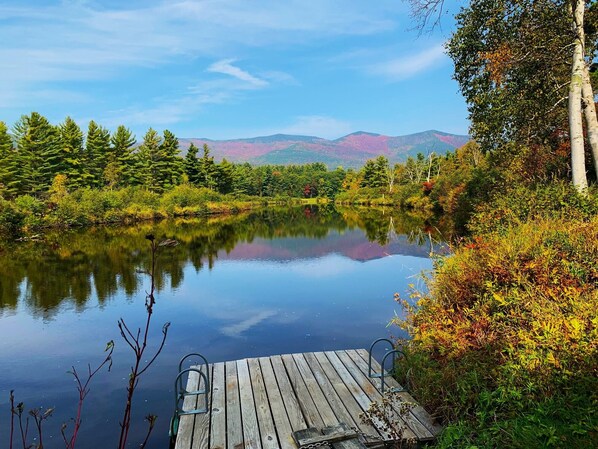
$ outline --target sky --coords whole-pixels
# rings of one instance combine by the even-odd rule
[[[33,1],[5,0],[0,4],[0,119],[11,126],[23,115],[36,110],[56,125],[70,115],[84,130],[92,119],[111,130],[122,124],[131,129],[140,139],[150,126],[159,131],[168,129],[180,137],[227,139],[269,135],[278,133],[309,135],[334,139],[359,130],[395,136],[432,129],[467,135],[469,125],[466,105],[452,76],[453,66],[443,47],[454,27],[448,13],[440,29],[420,36],[410,15],[408,4],[399,0],[94,0]]]

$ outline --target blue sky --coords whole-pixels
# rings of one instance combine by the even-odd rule
[[[121,123],[135,131],[139,140],[150,126],[158,130],[169,129],[179,137],[236,138],[285,133],[335,138],[360,130],[398,136],[430,129],[463,134],[469,130],[465,103],[452,76],[452,62],[443,52],[443,44],[452,32],[450,19],[431,35],[417,36],[407,4],[398,0],[263,0],[29,1],[6,1],[0,5],[0,87],[0,119],[10,126],[23,114],[38,111],[57,124],[70,114],[84,129],[91,118],[112,130]]]

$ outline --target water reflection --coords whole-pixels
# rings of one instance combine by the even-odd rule
[[[285,353],[365,347],[376,338],[390,334],[386,325],[396,310],[392,294],[405,292],[421,270],[429,268],[430,237],[434,228],[416,218],[388,210],[363,210],[308,207],[289,210],[268,209],[235,217],[145,223],[130,227],[109,227],[45,234],[43,241],[1,245],[0,249],[0,360],[4,361],[0,374],[0,410],[7,410],[8,391],[15,388],[18,401],[24,401],[27,407],[57,407],[47,429],[46,449],[61,448],[60,425],[72,418],[77,399],[72,377],[65,373],[74,365],[81,371],[100,357],[107,340],[116,341],[112,371],[98,376],[86,401],[83,427],[76,445],[80,448],[115,447],[131,359],[127,346],[119,339],[116,322],[121,317],[135,329],[144,318],[143,292],[148,288],[148,277],[138,272],[148,268],[149,256],[146,234],[152,233],[158,238],[175,238],[181,245],[161,252],[157,267],[157,300],[153,320],[156,325],[149,344],[158,344],[161,323],[172,322],[165,348],[137,391],[136,411],[130,441],[138,443],[146,435],[142,417],[149,412],[159,415],[148,449],[168,447],[168,423],[172,407],[172,384],[181,355],[199,350],[212,362]],[[0,448],[6,443],[0,430]]]
[[[128,297],[138,291],[141,280],[139,271],[147,269],[149,257],[145,235],[151,232],[159,238],[173,238],[182,243],[159,261],[156,278],[159,293],[167,283],[177,289],[184,281],[184,267],[189,263],[198,271],[206,266],[212,270],[217,260],[243,260],[260,259],[284,261],[300,258],[312,258],[336,252],[354,260],[370,260],[390,254],[400,254],[427,257],[430,248],[421,243],[431,235],[433,229],[415,217],[390,211],[370,209],[337,209],[332,206],[311,206],[303,208],[263,210],[238,216],[204,219],[163,221],[156,223],[144,223],[130,227],[104,227],[75,231],[50,231],[41,242],[27,242],[0,246],[0,312],[9,313],[11,309],[15,309],[20,297],[29,313],[49,319],[59,310],[59,306],[66,302],[81,311],[90,297],[96,297],[100,305],[122,290]],[[360,234],[346,234],[355,229],[362,229],[371,245],[364,241]],[[335,236],[330,236],[331,230],[339,231]]]

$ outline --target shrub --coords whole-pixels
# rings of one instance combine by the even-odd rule
[[[415,307],[405,304],[409,312],[406,319],[397,323],[408,330],[413,338],[405,344],[409,362],[403,361],[399,371],[403,381],[408,381],[416,396],[447,423],[448,427],[440,440],[439,447],[518,447],[522,448],[559,447],[598,447],[598,437],[598,294],[598,216],[586,221],[580,220],[540,219],[475,238],[458,249],[453,256],[437,261],[434,278],[429,281],[429,294],[413,294],[418,301]],[[408,368],[413,373],[406,377]]]
[[[598,214],[598,193],[595,187],[586,195],[582,195],[568,182],[563,181],[532,186],[514,185],[504,191],[498,193],[488,202],[480,205],[474,214],[468,227],[473,234],[483,234],[491,232],[504,232],[527,221],[541,220],[547,218],[570,220],[588,220]]]
[[[12,204],[10,202],[0,199],[0,234],[11,237],[18,235],[24,226],[25,214]]]

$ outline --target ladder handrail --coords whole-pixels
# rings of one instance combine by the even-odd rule
[[[392,341],[386,338],[379,338],[372,343],[369,350],[368,367],[368,377],[372,378],[377,377],[381,377],[381,375],[373,373],[372,370],[372,353],[374,346],[381,342],[387,342],[390,346],[391,351],[394,347],[394,346]],[[393,358],[393,367],[394,365],[394,356]]]
[[[179,375],[182,371],[183,363],[190,357],[196,356],[202,359],[203,363],[202,365],[205,366],[206,373],[209,373],[209,364],[205,356],[199,353],[190,353],[181,358],[178,367]],[[209,375],[205,376],[206,382],[206,390],[209,390],[210,382]],[[184,389],[182,385],[182,379],[178,376],[176,377],[180,380],[179,385],[179,391],[183,391]]]

